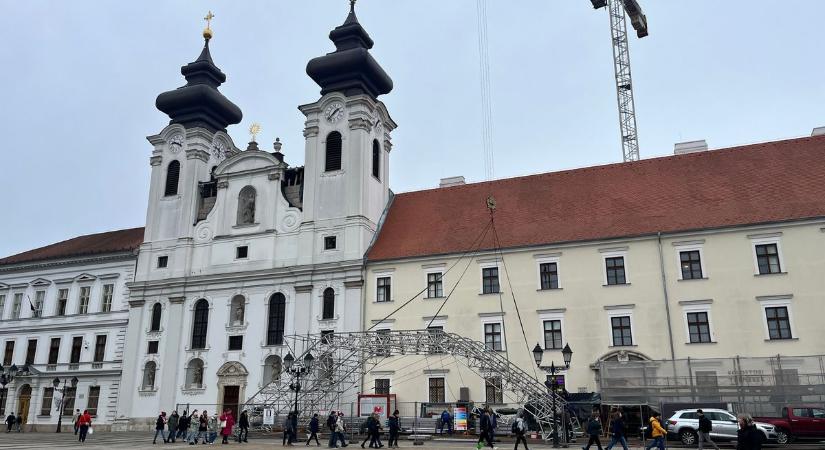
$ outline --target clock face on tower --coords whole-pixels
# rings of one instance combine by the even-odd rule
[[[344,113],[344,105],[340,102],[334,102],[327,107],[324,112],[324,116],[328,122],[333,123],[339,120],[343,117]]]

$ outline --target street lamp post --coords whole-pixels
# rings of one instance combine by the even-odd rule
[[[56,433],[61,433],[62,418],[62,414],[65,400],[66,391],[67,387],[66,388],[67,381],[71,382],[71,387],[75,389],[79,381],[77,377],[73,377],[70,381],[65,378],[63,380],[63,388],[57,389],[61,382],[59,378],[53,379],[52,383],[54,388],[54,392],[58,392],[62,395],[60,401],[57,406],[58,416],[58,420],[57,424]]]
[[[303,359],[303,362],[298,362],[297,365],[295,359],[289,352],[286,357],[284,357],[283,361],[286,371],[295,377],[295,381],[290,384],[289,388],[295,392],[294,411],[297,416],[298,412],[298,399],[301,388],[300,379],[303,374],[307,373],[312,369],[314,358],[311,353],[307,353]]]
[[[541,365],[543,355],[544,351],[541,346],[537,343],[532,352],[537,366],[542,370],[550,373],[551,377],[549,387],[552,393],[552,402],[553,422],[552,426],[553,448],[559,448],[558,425],[557,400],[557,380],[556,376],[557,368],[552,360],[549,367]],[[565,369],[569,368],[573,353],[568,343],[562,351],[563,361],[564,359]]]

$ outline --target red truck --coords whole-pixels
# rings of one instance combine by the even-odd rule
[[[781,418],[765,417],[754,417],[755,421],[772,424],[776,427],[777,443],[782,444],[787,444],[791,442],[795,439],[825,439],[825,408],[818,406],[785,406],[782,410]]]

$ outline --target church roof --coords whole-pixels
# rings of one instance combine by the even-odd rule
[[[496,199],[495,226],[501,248],[509,248],[652,235],[658,232],[668,233],[825,217],[825,136],[816,136],[599,166],[441,188],[396,194],[385,221],[367,257],[373,261],[464,252],[476,248],[474,244],[490,221],[486,200],[489,195]],[[495,249],[491,231],[478,248]]]
[[[136,250],[143,241],[144,233],[144,228],[140,227],[81,236],[0,259],[0,266],[7,265],[90,255],[127,252]]]

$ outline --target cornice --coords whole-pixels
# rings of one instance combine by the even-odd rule
[[[91,264],[112,261],[132,259],[136,259],[136,251],[123,251],[124,252],[88,255],[81,255],[74,257],[58,259],[31,261],[5,265],[0,266],[0,273],[6,273],[33,270],[38,270],[43,268],[59,266],[87,264]],[[60,280],[54,280],[56,283]]]

